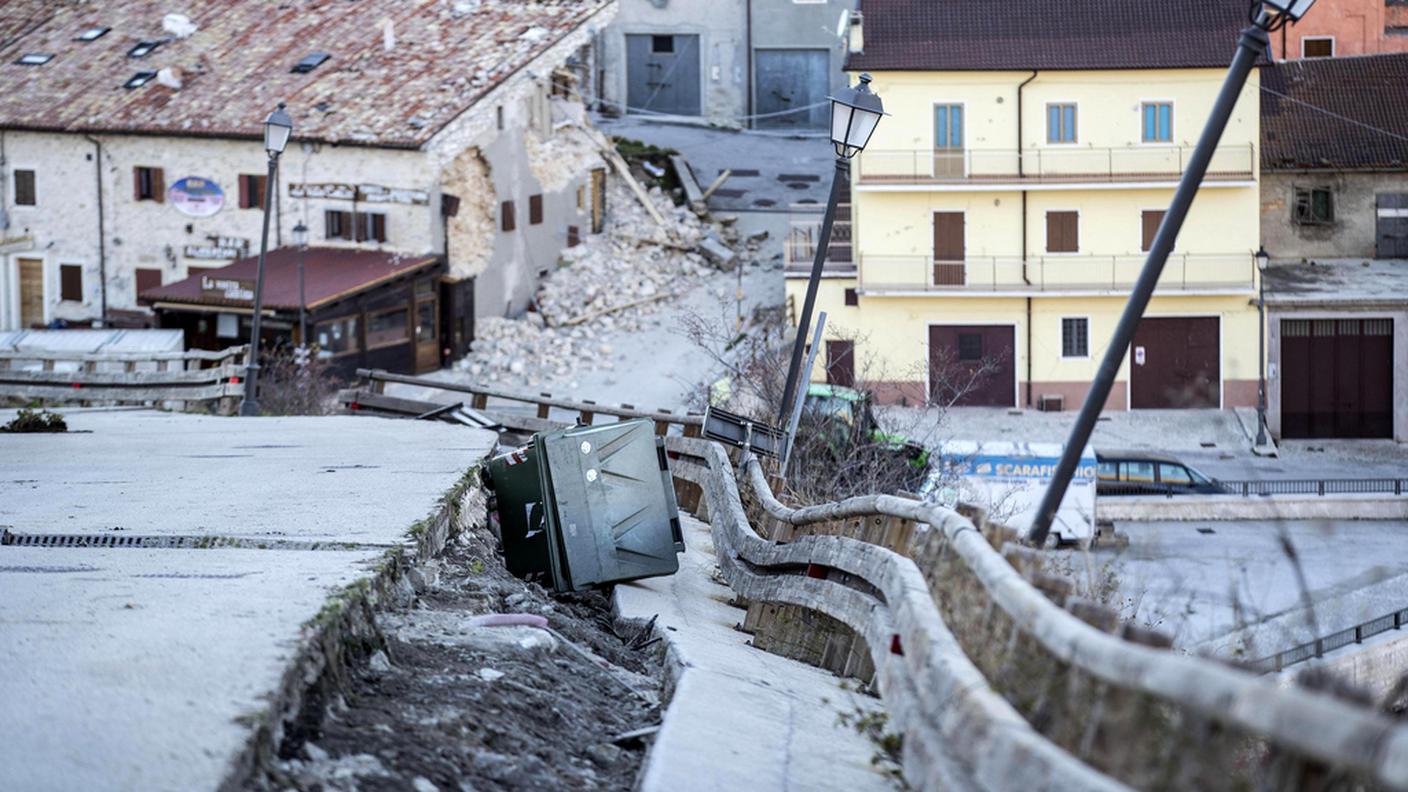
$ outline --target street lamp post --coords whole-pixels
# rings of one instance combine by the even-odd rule
[[[1259,336],[1258,359],[1258,423],[1255,444],[1256,448],[1263,448],[1268,443],[1265,429],[1266,421],[1266,383],[1265,342],[1266,328],[1264,294],[1264,282],[1265,272],[1269,262],[1269,255],[1262,245],[1254,255],[1257,267],[1258,295],[1258,322]]]
[[[255,288],[250,346],[248,354],[243,396],[240,407],[240,416],[256,416],[260,414],[257,398],[262,304],[271,211],[279,157],[291,136],[293,122],[284,109],[285,104],[280,102],[264,123],[264,145],[268,158],[268,169],[265,184],[262,233]]]
[[[1243,30],[1226,78],[1153,242],[1148,255],[1072,428],[1062,454],[1038,508],[1027,537],[1030,543],[1040,546],[1046,543],[1052,523],[1105,402],[1193,200],[1248,77],[1256,62],[1269,46],[1269,33],[1301,18],[1316,0],[1262,0],[1251,7],[1251,24]]]
[[[308,228],[300,221],[292,230],[293,239],[299,250],[298,261],[299,326],[298,347],[301,353],[308,348],[307,339],[305,282],[305,257],[307,248]]]
[[[861,74],[857,86],[844,88],[831,97],[832,107],[831,139],[836,153],[833,181],[821,228],[789,366],[778,423],[784,427],[790,415],[819,284],[827,256],[832,227],[842,187],[850,166],[850,159],[864,148],[884,112],[881,99],[868,88],[872,79],[869,74]]]

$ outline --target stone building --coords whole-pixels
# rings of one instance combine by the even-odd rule
[[[442,258],[437,332],[452,355],[471,339],[473,315],[514,314],[526,309],[538,278],[577,237],[600,228],[606,172],[576,93],[595,62],[591,42],[616,11],[616,0],[503,0],[496,2],[291,0],[275,7],[255,0],[191,0],[177,16],[155,1],[105,4],[16,0],[0,9],[0,329],[53,324],[150,323],[138,294],[258,253],[267,160],[261,145],[262,122],[279,101],[286,102],[295,127],[275,184],[270,249],[290,246],[295,225],[306,226],[311,246]]]
[[[843,85],[846,35],[855,0],[624,0],[614,23],[600,36],[602,110],[698,117],[717,123],[769,129],[823,129],[830,117],[826,97],[834,88]]]
[[[1408,3],[1403,0],[1320,0],[1301,21],[1283,28],[1272,36],[1272,51],[1276,60],[1349,56],[1393,52],[1408,52]]]

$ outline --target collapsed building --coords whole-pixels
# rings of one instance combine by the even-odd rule
[[[223,347],[249,335],[253,264],[259,248],[267,176],[261,122],[282,101],[295,124],[271,194],[271,279],[284,280],[307,259],[305,296],[266,308],[266,340],[298,339],[297,309],[316,313],[307,334],[342,365],[425,371],[463,354],[473,339],[475,318],[522,314],[561,250],[602,228],[606,204],[606,168],[578,98],[594,70],[593,37],[613,18],[617,0],[438,0],[342,2],[295,0],[274,6],[250,0],[190,0],[178,15],[154,1],[106,5],[18,0],[0,11],[0,330],[45,326],[153,326],[182,328],[191,347]]]

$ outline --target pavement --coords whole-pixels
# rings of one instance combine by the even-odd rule
[[[363,578],[391,546],[405,543],[410,526],[435,511],[442,496],[491,449],[493,435],[444,424],[345,417],[225,418],[145,411],[66,410],[69,434],[0,435],[0,525],[23,543],[0,546],[0,702],[0,761],[7,788],[31,790],[90,789],[190,790],[218,788],[267,710],[297,648],[304,624],[316,616],[330,595]],[[180,547],[24,546],[31,535],[66,536],[68,544],[142,536]],[[215,536],[247,540],[243,548],[202,549]],[[13,414],[0,410],[0,424]]]
[[[1122,610],[1125,617],[1174,636],[1176,646],[1228,656],[1262,657],[1408,606],[1408,521],[1355,521],[1285,520],[1281,521],[1116,523],[1116,530],[1129,538],[1129,546],[1055,552],[1051,564],[1076,578],[1080,587]],[[1296,563],[1286,552],[1282,536],[1294,550]]]
[[[687,552],[680,556],[681,568],[677,575],[616,586],[615,610],[621,618],[643,621],[657,615],[656,628],[670,644],[669,662],[676,663],[676,687],[642,774],[641,792],[764,790],[893,790],[896,786],[870,763],[879,748],[837,718],[882,709],[878,700],[860,694],[831,673],[750,647],[748,635],[735,629],[746,611],[727,604],[733,593],[718,579],[712,540],[708,525],[682,514]]]
[[[787,212],[792,204],[825,204],[834,167],[835,155],[825,131],[805,135],[728,129],[647,119],[637,116],[607,117],[594,115],[592,124],[608,135],[640,141],[680,152],[688,162],[702,188],[706,188],[724,169],[735,172],[708,200],[709,208],[717,212]]]

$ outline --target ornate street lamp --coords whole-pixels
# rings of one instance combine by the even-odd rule
[[[1039,505],[1027,537],[1030,543],[1040,546],[1045,544],[1054,518],[1126,354],[1160,277],[1167,259],[1246,81],[1256,62],[1270,47],[1269,33],[1299,19],[1308,11],[1314,0],[1262,0],[1251,5],[1250,25],[1241,31],[1237,49],[1222,87],[1159,228],[1145,262],[1073,426],[1055,471]]]
[[[280,102],[264,123],[264,145],[268,158],[268,168],[265,185],[262,232],[254,299],[250,347],[248,354],[243,397],[240,408],[240,416],[256,416],[260,414],[257,397],[263,290],[271,211],[279,157],[287,144],[293,128],[292,120],[284,110],[285,104]]]
[[[835,170],[832,187],[821,227],[813,265],[794,342],[778,424],[785,427],[792,410],[794,397],[799,403],[802,397],[795,393],[819,284],[828,252],[832,227],[841,191],[850,167],[850,159],[863,150],[884,113],[881,98],[869,89],[870,74],[861,74],[857,85],[843,88],[831,97],[832,107],[831,139],[836,151]]]
[[[293,239],[299,250],[298,259],[299,321],[299,337],[298,350],[300,359],[304,358],[308,347],[307,340],[305,281],[305,256],[307,248],[308,228],[300,221],[292,230]]]

